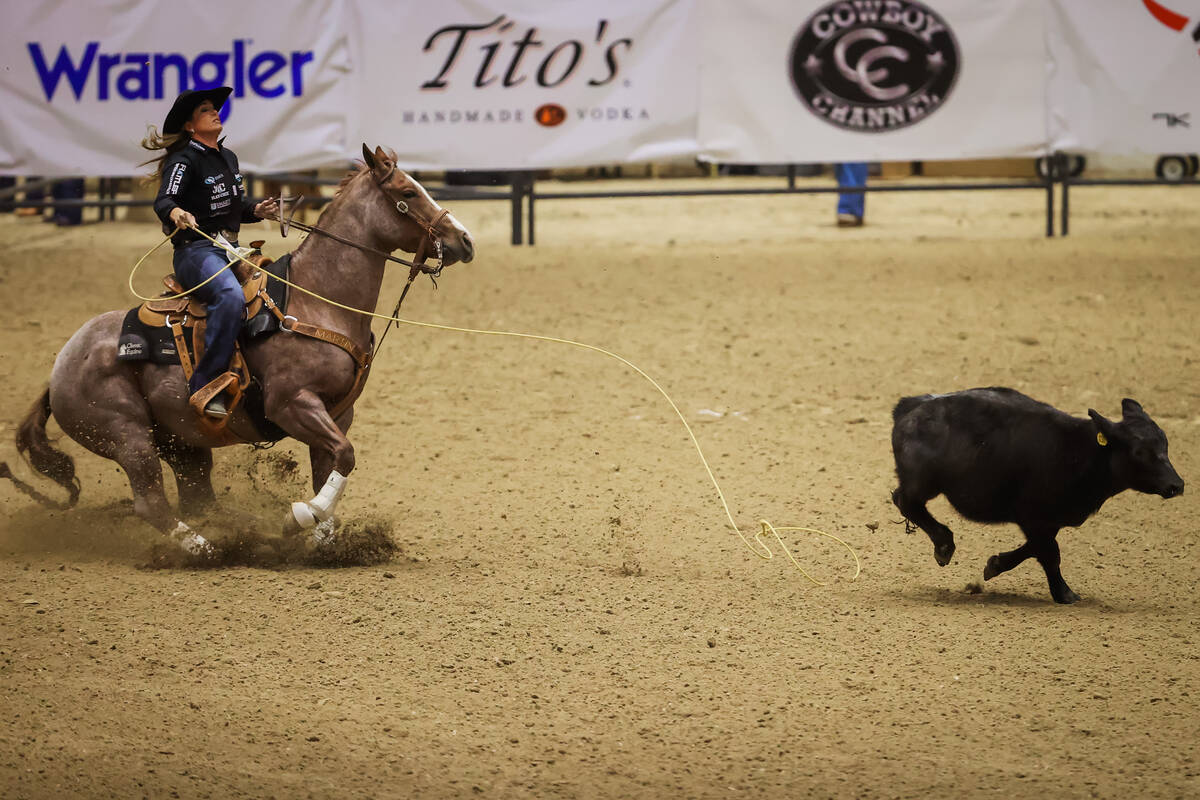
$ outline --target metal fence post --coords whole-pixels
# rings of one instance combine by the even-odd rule
[[[532,247],[535,243],[535,215],[534,211],[535,201],[535,177],[534,173],[528,173],[528,182],[526,188],[528,199],[528,244]]]
[[[522,218],[523,194],[523,189],[521,173],[513,171],[510,175],[511,187],[510,197],[511,215],[511,245],[522,245],[522,234],[523,222]]]
[[[1053,157],[1048,157],[1045,180],[1046,192],[1046,237],[1054,237],[1054,180]]]
[[[1069,232],[1069,197],[1070,167],[1067,156],[1061,153],[1057,153],[1058,167],[1060,169],[1061,199],[1060,236],[1066,236]]]

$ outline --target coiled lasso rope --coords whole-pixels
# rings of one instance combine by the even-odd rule
[[[505,331],[474,329],[410,320],[355,308],[333,301],[272,273],[271,277],[292,288],[338,308],[362,315],[406,325],[444,331],[516,338],[564,344],[595,352],[614,359],[627,366],[647,381],[663,396],[683,425],[716,492],[730,526],[750,551],[764,560],[771,560],[775,555],[763,537],[768,534],[772,536],[794,567],[812,583],[819,586],[827,585],[812,576],[801,566],[783,541],[780,532],[790,531],[811,533],[831,539],[842,545],[854,560],[855,570],[852,581],[861,574],[861,565],[857,555],[847,542],[833,534],[814,528],[791,526],[778,527],[765,519],[758,519],[759,530],[749,539],[734,520],[724,494],[690,425],[676,404],[659,383],[638,366],[625,358],[604,348],[580,342],[551,336]],[[143,297],[133,287],[133,277],[140,266],[149,256],[173,237],[178,229],[138,260],[129,275],[129,287],[132,293],[141,300],[160,299]],[[233,248],[212,238],[197,228],[193,228],[197,233],[251,266],[255,266]],[[177,299],[190,294],[233,265],[231,260],[228,265],[200,284],[182,293],[165,299]]]

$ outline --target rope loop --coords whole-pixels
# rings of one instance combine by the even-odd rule
[[[612,358],[634,371],[652,385],[664,398],[683,425],[717,494],[729,525],[751,552],[764,560],[771,560],[775,554],[763,537],[771,535],[794,567],[813,584],[820,586],[827,585],[809,574],[798,562],[780,536],[781,531],[806,532],[834,540],[848,551],[855,564],[855,570],[851,580],[856,580],[861,573],[861,564],[853,548],[844,540],[830,533],[813,528],[788,526],[778,527],[765,519],[758,519],[759,529],[750,540],[735,522],[727,501],[692,428],[677,405],[657,381],[631,361],[602,347],[551,336],[515,332],[465,328],[406,319],[395,315],[386,315],[341,304],[278,276],[268,273],[269,279],[278,280],[290,287],[340,309],[394,323],[435,330],[523,339],[569,345]],[[144,260],[174,236],[178,229],[138,260],[130,274],[129,287],[135,296],[142,300],[159,299],[143,297],[133,289],[133,276]],[[196,228],[200,235],[226,250],[235,258],[255,266],[234,249],[223,244]],[[182,298],[214,278],[218,272],[203,283],[169,299]],[[232,266],[232,261],[222,271]]]

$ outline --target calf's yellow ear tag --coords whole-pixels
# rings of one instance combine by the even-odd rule
[[[1101,446],[1106,446],[1109,442],[1103,433],[1098,431],[1096,437],[1097,442]]]

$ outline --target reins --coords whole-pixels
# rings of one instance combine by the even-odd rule
[[[351,240],[317,226],[297,221],[293,217],[305,199],[302,195],[294,198],[288,197],[279,198],[281,207],[278,219],[281,236],[286,237],[292,227],[308,233],[316,233],[362,251],[382,257],[386,261],[396,263],[435,277],[439,276],[443,268],[440,256],[440,240],[437,248],[439,265],[433,269],[424,263],[424,238],[415,261],[411,261],[391,255],[391,253]],[[410,212],[399,212],[411,217],[431,236],[436,236],[431,226],[427,225]],[[291,214],[284,221],[282,204],[292,202]],[[443,209],[443,215],[448,213]]]

